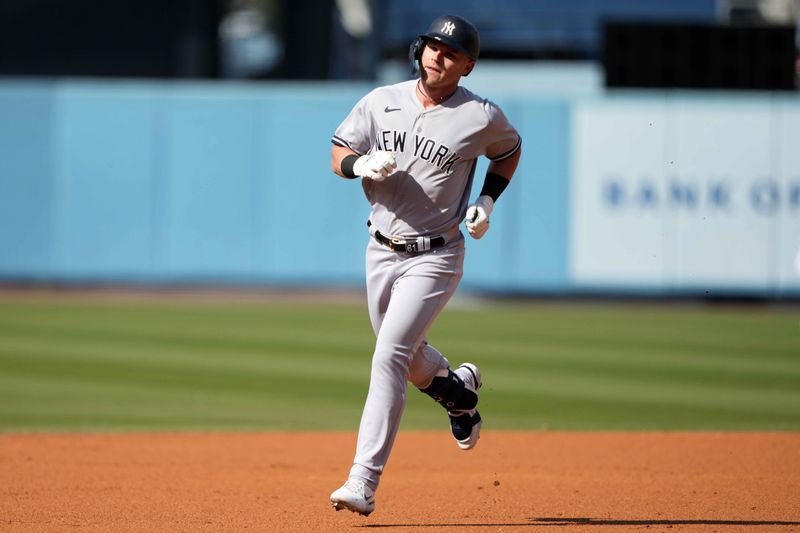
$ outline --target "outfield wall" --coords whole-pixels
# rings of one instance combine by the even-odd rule
[[[370,87],[362,84],[206,83],[74,81],[45,82],[6,80],[0,83],[0,281],[139,283],[260,283],[280,285],[362,285],[367,206],[358,184],[337,178],[329,169],[330,136],[340,120]],[[493,95],[524,137],[524,156],[516,179],[498,204],[491,231],[483,241],[470,241],[463,287],[474,289],[554,293],[625,292],[656,294],[721,292],[770,296],[800,295],[800,279],[792,266],[800,241],[800,100],[795,96],[705,94],[666,92],[564,95],[532,94],[501,87]]]

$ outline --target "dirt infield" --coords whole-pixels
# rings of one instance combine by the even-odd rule
[[[486,432],[478,448],[467,453],[458,449],[445,432],[401,432],[378,494],[376,512],[367,518],[331,509],[327,495],[343,481],[353,455],[354,433],[0,434],[0,531],[148,531],[294,531],[313,532],[373,530],[396,532],[472,531],[660,531],[779,532],[800,531],[800,433],[638,433]]]

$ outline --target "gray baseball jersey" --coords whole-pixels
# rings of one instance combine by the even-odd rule
[[[395,152],[397,171],[384,181],[362,180],[364,191],[373,208],[369,219],[382,233],[398,237],[444,233],[456,227],[464,217],[478,156],[486,156],[491,160],[501,160],[513,154],[520,146],[520,137],[498,106],[461,87],[445,103],[426,110],[416,96],[416,79],[378,88],[363,97],[335,132],[333,142],[362,155],[378,150]]]
[[[449,361],[427,342],[427,333],[438,315],[455,292],[463,272],[464,240],[458,226],[465,215],[478,156],[501,160],[514,154],[520,147],[520,137],[497,106],[461,87],[442,104],[426,110],[416,95],[417,79],[373,90],[361,99],[335,132],[332,143],[349,148],[361,156],[379,150],[395,152],[397,170],[382,181],[362,179],[364,191],[372,206],[370,220],[373,228],[390,237],[444,236],[445,246],[419,254],[396,252],[371,239],[366,252],[367,293],[369,313],[376,339],[372,362],[369,390],[362,415],[354,463],[349,474],[366,480],[373,489],[377,488],[396,436],[406,399],[408,380],[421,389],[427,387],[439,370],[449,368]]]

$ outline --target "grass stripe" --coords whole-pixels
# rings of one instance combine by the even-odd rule
[[[365,308],[361,305],[272,302],[189,302],[174,300],[113,301],[39,296],[35,299],[0,299],[0,430],[169,429],[356,429],[367,388],[373,337]],[[800,311],[756,306],[727,307],[537,303],[471,303],[467,306],[455,304],[444,312],[430,333],[431,342],[456,364],[469,359],[481,365],[485,380],[480,406],[488,429],[800,429]],[[448,420],[432,400],[411,388],[403,424],[404,428],[446,429]]]

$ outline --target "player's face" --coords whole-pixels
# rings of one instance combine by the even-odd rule
[[[423,50],[422,59],[423,75],[427,84],[432,87],[457,84],[462,76],[468,74],[474,66],[474,60],[445,44],[434,40],[429,40]]]

